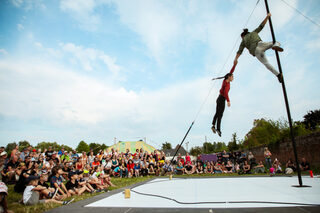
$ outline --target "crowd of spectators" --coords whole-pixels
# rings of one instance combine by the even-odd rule
[[[270,172],[270,174],[281,173],[289,174],[296,171],[296,166],[290,159],[282,169],[281,163],[275,158],[272,163],[272,154],[267,148],[265,151],[265,164],[261,161],[257,162],[252,153],[235,152],[229,153],[225,151],[217,154],[217,161],[203,161],[199,155],[198,158],[192,159],[188,153],[184,156],[178,155],[172,162],[166,157],[164,152],[155,151],[151,153],[146,152],[141,149],[137,149],[133,154],[128,150],[124,153],[119,153],[113,149],[109,152],[102,150],[95,154],[92,150],[88,153],[84,152],[78,154],[75,150],[70,152],[63,149],[59,150],[55,150],[51,147],[46,150],[36,149],[31,146],[23,149],[20,153],[18,145],[11,152],[9,157],[3,146],[0,149],[0,180],[6,184],[14,184],[14,190],[19,193],[23,194],[22,204],[30,205],[51,202],[65,204],[72,202],[69,198],[74,195],[80,195],[86,192],[91,193],[107,191],[110,186],[114,186],[110,177],[127,178],[152,175],[156,176],[176,174],[180,175],[187,174],[211,174],[232,173],[245,174]],[[300,166],[302,170],[310,170],[310,164],[303,158]]]

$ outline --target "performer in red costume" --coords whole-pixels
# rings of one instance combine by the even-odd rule
[[[237,63],[234,63],[233,67],[232,68],[229,73],[224,76],[224,80],[221,87],[219,96],[217,99],[216,104],[217,102],[216,108],[216,112],[213,119],[212,124],[212,128],[211,128],[213,132],[218,134],[221,138],[221,121],[225,107],[225,102],[227,99],[227,104],[229,108],[230,106],[230,100],[228,94],[228,93],[230,89],[230,82],[234,81],[233,80],[233,73]],[[215,125],[217,122],[217,128],[216,130]]]

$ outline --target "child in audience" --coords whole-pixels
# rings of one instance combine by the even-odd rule
[[[52,168],[52,176],[50,180],[51,186],[51,187],[55,187],[53,188],[58,189],[58,193],[62,195],[64,197],[62,198],[70,197],[71,195],[66,188],[64,184],[61,176],[64,172],[62,170],[59,166],[56,166]]]
[[[53,199],[40,199],[45,195],[44,191],[48,190],[44,187],[39,185],[38,184],[39,177],[35,176],[29,176],[27,180],[28,185],[27,186],[24,191],[23,196],[23,203],[26,205],[34,205],[40,203],[56,203],[66,205],[72,202],[75,199],[72,199],[68,201],[60,201]]]

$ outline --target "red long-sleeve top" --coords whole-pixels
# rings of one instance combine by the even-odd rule
[[[228,94],[228,93],[230,89],[230,82],[227,82],[225,79],[222,84],[222,86],[220,90],[220,95],[221,95],[226,98],[227,102],[231,102],[230,101]],[[233,65],[233,66],[230,71],[230,75],[231,74],[234,72],[236,65]]]

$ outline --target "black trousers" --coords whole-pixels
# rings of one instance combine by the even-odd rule
[[[212,126],[213,125],[214,127],[217,122],[217,130],[221,131],[221,121],[225,107],[225,103],[226,99],[221,95],[220,94],[216,101],[217,105],[216,106],[216,112],[213,118]]]

